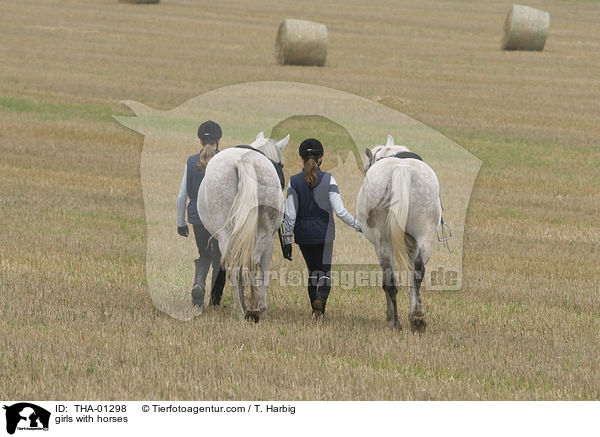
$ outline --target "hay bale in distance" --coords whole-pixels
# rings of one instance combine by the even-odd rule
[[[156,4],[160,2],[160,0],[119,0],[120,3],[140,4]]]
[[[502,45],[502,50],[523,50],[542,51],[544,47],[548,33],[550,22],[550,13],[526,6],[518,5],[513,5],[506,18],[504,25],[504,35]]]
[[[284,19],[280,24],[276,40],[276,58],[278,63],[284,65],[304,65],[321,66],[325,65],[327,53],[328,35],[326,26],[320,23],[302,20],[292,19]]]

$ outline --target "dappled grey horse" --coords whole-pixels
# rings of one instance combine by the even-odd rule
[[[198,212],[204,226],[218,241],[222,256],[222,264],[227,271],[233,287],[234,305],[233,311],[257,322],[267,310],[266,296],[269,283],[270,263],[273,248],[274,234],[281,225],[284,211],[284,198],[279,176],[275,164],[283,165],[283,149],[289,141],[289,135],[278,142],[266,138],[261,131],[255,141],[245,148],[235,147],[223,150],[210,160],[198,193]],[[250,282],[250,293],[247,306],[244,297],[244,284]]]
[[[441,218],[442,208],[440,198],[439,182],[433,170],[416,155],[403,146],[394,145],[393,137],[388,135],[387,145],[377,146],[371,150],[366,148],[365,178],[357,199],[357,217],[365,235],[374,246],[383,272],[383,288],[386,294],[387,306],[387,320],[396,328],[401,328],[398,317],[396,300],[399,282],[394,270],[394,260],[398,263],[399,270],[407,271],[410,285],[409,292],[410,307],[408,317],[412,332],[424,332],[426,327],[425,316],[421,293],[421,285],[425,272],[425,266],[430,257],[433,243]]]

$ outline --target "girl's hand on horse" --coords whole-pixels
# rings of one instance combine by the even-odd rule
[[[183,237],[188,237],[189,233],[189,230],[187,225],[184,226],[180,227],[177,228],[177,230],[178,234]]]

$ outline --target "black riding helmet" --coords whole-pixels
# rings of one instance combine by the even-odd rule
[[[320,141],[313,138],[309,138],[304,140],[301,144],[299,148],[299,154],[302,159],[305,160],[310,156],[319,157],[323,156],[324,150],[322,145]]]
[[[215,121],[209,120],[204,122],[199,126],[197,135],[203,144],[206,144],[216,142],[222,137],[222,131],[220,126]]]

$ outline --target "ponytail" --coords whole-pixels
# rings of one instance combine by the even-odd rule
[[[200,155],[199,161],[197,165],[200,172],[205,174],[206,167],[211,158],[216,154],[217,143],[212,142],[205,145]]]
[[[314,155],[310,155],[304,162],[304,172],[305,180],[311,190],[316,186],[318,182],[318,178],[317,173],[318,165],[316,161],[318,159]]]

